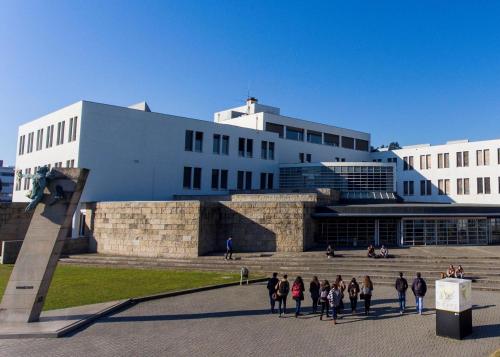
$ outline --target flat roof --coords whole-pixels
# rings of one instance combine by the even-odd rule
[[[453,203],[449,204],[415,203],[393,203],[389,204],[377,204],[335,205],[318,207],[313,215],[314,218],[331,217],[500,217],[500,205],[474,204],[457,204]]]

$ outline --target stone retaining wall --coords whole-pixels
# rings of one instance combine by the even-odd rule
[[[24,211],[27,203],[16,202],[14,203],[0,203],[0,241],[23,240],[31,221],[32,212],[27,213]]]

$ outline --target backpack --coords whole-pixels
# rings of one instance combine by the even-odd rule
[[[327,301],[328,296],[329,292],[329,290],[325,289],[321,291],[320,296],[321,300],[323,301]]]
[[[294,283],[292,287],[292,296],[295,300],[295,298],[300,298],[301,296],[302,291],[301,290],[300,284],[296,283]]]
[[[278,294],[279,296],[283,296],[288,295],[289,291],[289,285],[287,281],[280,281],[278,284]]]
[[[399,292],[404,292],[406,290],[405,283],[404,279],[402,278],[398,278],[396,282],[396,290]]]

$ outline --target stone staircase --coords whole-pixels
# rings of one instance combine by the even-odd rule
[[[399,271],[402,271],[411,283],[416,271],[420,271],[430,286],[434,286],[434,280],[439,279],[440,273],[445,271],[449,264],[461,264],[464,268],[466,278],[473,279],[473,289],[500,292],[500,258],[496,256],[482,256],[458,255],[445,257],[407,254],[394,256],[388,259],[370,259],[364,256],[364,251],[350,251],[344,252],[340,251],[334,259],[327,259],[323,252],[285,253],[257,253],[235,254],[236,259],[231,261],[224,260],[222,254],[188,259],[164,258],[148,258],[92,254],[70,255],[59,260],[64,264],[123,267],[210,271],[225,272],[239,272],[242,266],[246,266],[250,271],[251,275],[267,275],[275,271],[281,274],[287,273],[291,279],[300,274],[308,282],[315,274],[321,279],[334,280],[337,274],[341,274],[344,280],[348,281],[354,276],[359,281],[365,275],[370,275],[375,285],[393,285]]]

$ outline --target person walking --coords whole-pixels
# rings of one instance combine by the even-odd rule
[[[406,306],[406,292],[408,288],[408,284],[406,279],[403,276],[403,272],[399,272],[399,278],[396,279],[395,286],[396,291],[397,290],[398,294],[398,298],[400,310],[400,314],[403,314],[405,310]]]
[[[332,312],[332,317],[334,324],[336,324],[337,316],[337,312],[340,305],[341,299],[341,291],[339,287],[335,282],[333,286],[328,295],[328,301],[329,301]]]
[[[348,286],[348,293],[350,301],[351,309],[351,313],[354,314],[356,313],[357,302],[358,300],[358,295],[360,291],[359,285],[356,280],[354,276]]]
[[[317,313],[318,306],[318,302],[320,295],[320,283],[317,276],[314,276],[310,284],[309,290],[312,301],[312,312],[313,314]]]
[[[232,237],[230,236],[226,241],[226,250],[225,259],[228,260],[232,260],[233,246]]]
[[[305,289],[304,284],[302,279],[299,275],[295,280],[292,286],[292,298],[296,301],[295,317],[297,317],[302,314],[301,313],[301,303],[304,299],[304,293]]]
[[[286,315],[286,308],[287,298],[290,288],[289,282],[288,282],[287,278],[287,274],[284,274],[282,280],[280,280],[276,287],[278,301],[279,307],[279,317],[281,317],[283,313],[284,314]]]
[[[416,277],[413,282],[412,285],[412,290],[415,296],[416,302],[416,308],[419,315],[422,315],[423,309],[423,300],[427,291],[427,286],[425,280],[421,277],[421,273],[417,271]]]
[[[277,279],[278,274],[279,273],[275,272],[271,275],[273,276],[268,280],[267,287],[269,295],[271,311],[272,314],[276,313],[275,312],[275,305],[277,297],[277,292],[276,287],[279,281],[278,277]]]
[[[373,289],[373,284],[369,276],[365,276],[362,285],[360,298],[364,300],[365,311],[365,315],[368,315],[369,313],[372,295]]]
[[[326,316],[328,319],[329,315],[329,306],[328,297],[330,290],[330,285],[328,280],[324,280],[321,284],[319,301],[321,305],[321,309],[320,320],[322,320],[324,313],[326,309]]]
[[[344,291],[346,290],[346,286],[343,280],[342,279],[341,275],[337,275],[335,283],[338,287],[341,293],[341,297],[340,302],[338,309],[338,314],[343,314],[344,306],[343,300],[344,296]]]

